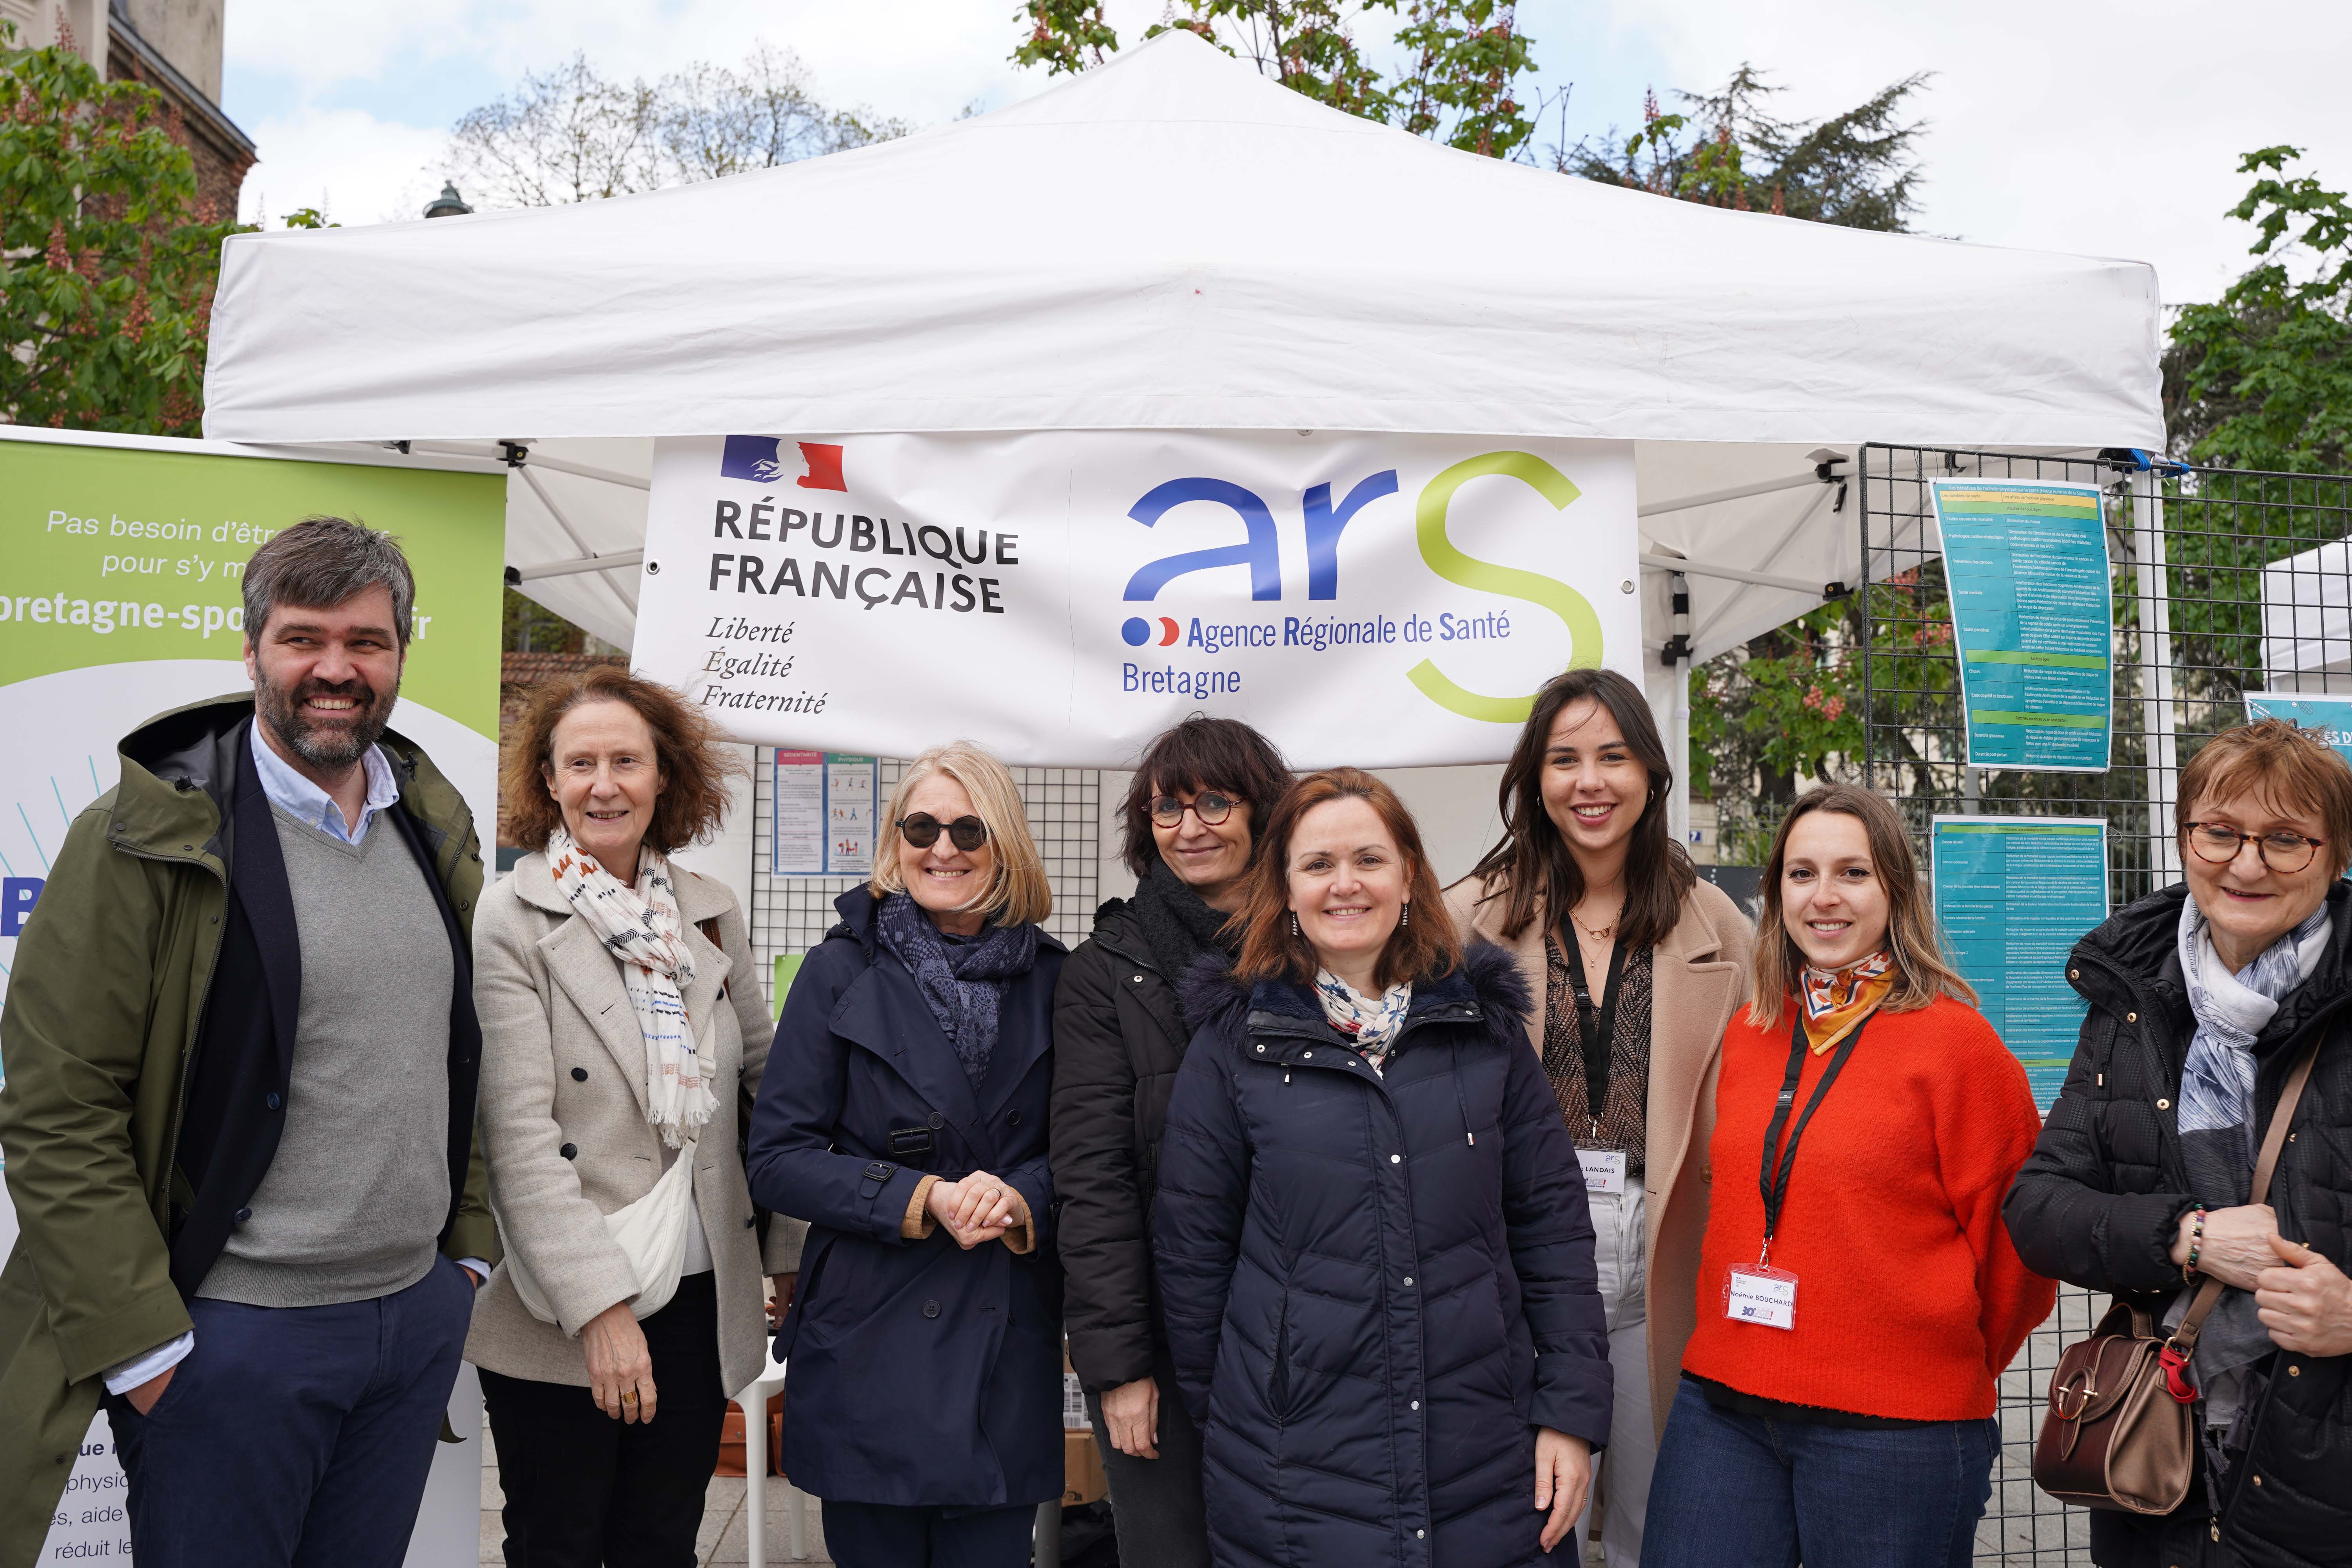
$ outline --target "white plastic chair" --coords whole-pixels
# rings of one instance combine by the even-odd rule
[[[734,1398],[745,1415],[747,1568],[765,1568],[765,1481],[769,1471],[767,1405],[771,1398],[786,1385],[786,1364],[775,1359],[771,1343],[762,1374]],[[799,1563],[809,1558],[803,1494],[785,1479],[789,1510],[789,1536],[791,1558]]]

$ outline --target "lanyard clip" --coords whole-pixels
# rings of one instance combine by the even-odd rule
[[[1757,1267],[1760,1269],[1769,1268],[1769,1249],[1772,1237],[1768,1234],[1763,1239]]]

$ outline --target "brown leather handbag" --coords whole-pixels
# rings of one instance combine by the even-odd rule
[[[2189,1363],[2202,1325],[2224,1289],[2221,1280],[2207,1277],[2171,1336],[2161,1339],[2150,1312],[2120,1302],[2112,1307],[2089,1338],[2065,1348],[2053,1373],[2032,1472],[2037,1486],[2064,1503],[2149,1515],[2168,1514],[2184,1501],[2194,1472],[2196,1388],[2188,1381]],[[2296,1106],[2312,1072],[2326,1031],[2318,1033],[2302,1055],[2272,1117],[2252,1175],[2248,1203],[2263,1205]]]

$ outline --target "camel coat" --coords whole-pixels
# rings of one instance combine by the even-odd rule
[[[1653,1021],[1645,1136],[1646,1322],[1653,1408],[1660,1437],[1673,1405],[1685,1348],[1696,1326],[1700,1291],[1697,1277],[1712,1173],[1706,1162],[1716,1118],[1716,1089],[1724,1030],[1748,994],[1753,927],[1727,893],[1701,880],[1685,900],[1679,923],[1653,951]],[[1480,935],[1514,954],[1535,1001],[1526,1024],[1538,1054],[1542,1050],[1547,974],[1543,942],[1549,918],[1542,908],[1515,941],[1500,930],[1507,888],[1477,886],[1466,879],[1446,889],[1446,902],[1465,933]]]
[[[562,1323],[541,1323],[524,1307],[502,1264],[478,1294],[465,1359],[509,1376],[584,1387],[590,1383],[579,1331],[599,1312],[636,1294],[635,1275],[601,1218],[646,1194],[674,1157],[647,1119],[644,1044],[614,958],[562,898],[543,854],[532,853],[482,894],[474,926],[475,998],[484,1037],[478,1119],[489,1180],[490,1205],[509,1255],[520,1253]],[[730,1395],[751,1383],[766,1363],[762,1275],[796,1271],[804,1224],[776,1215],[762,1257],[738,1133],[756,1093],[771,1044],[770,1022],[741,911],[727,889],[672,863],[677,895],[696,974],[683,994],[691,1037],[716,1006],[711,1046],[717,1060],[718,1109],[697,1141],[693,1192],[715,1264],[720,1363]],[[721,945],[714,947],[697,926],[715,918]]]

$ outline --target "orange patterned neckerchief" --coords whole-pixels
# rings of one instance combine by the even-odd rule
[[[1835,972],[1805,965],[1801,970],[1799,994],[1811,1053],[1820,1056],[1844,1038],[1885,999],[1894,984],[1894,966],[1890,952],[1884,950]]]

